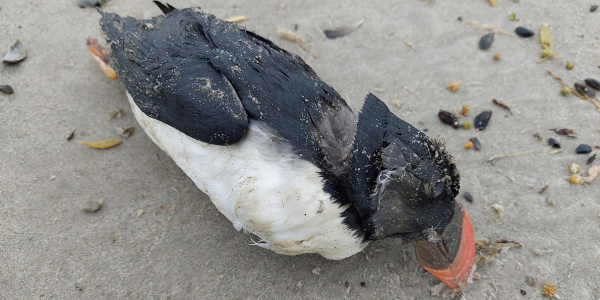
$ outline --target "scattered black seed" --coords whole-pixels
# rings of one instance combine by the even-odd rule
[[[462,21],[463,20],[462,17],[458,17],[457,19],[458,21]]]
[[[67,137],[67,141],[71,141],[74,137],[76,130],[75,130]]]
[[[459,126],[458,119],[451,113],[447,111],[440,110],[438,114],[439,119],[444,123],[451,126],[456,129],[460,127]]]
[[[593,98],[595,97],[595,92],[594,90],[583,85],[584,84],[575,83],[574,85],[577,92],[583,95],[587,95],[588,97]]]
[[[527,294],[525,290],[521,289],[520,288],[520,292],[522,295],[526,295]]]
[[[596,154],[595,154],[591,156],[590,156],[587,161],[588,166],[589,165],[592,164],[592,163],[595,159],[596,158]]]
[[[600,82],[592,78],[587,78],[586,80],[585,78],[585,83],[590,87],[597,90],[600,90]]]
[[[561,148],[561,144],[556,140],[552,138],[549,138],[548,140],[548,144],[554,148]]]
[[[13,88],[11,86],[7,85],[0,85],[0,91],[1,91],[7,94],[12,94],[13,92]]]
[[[587,91],[586,95],[590,98],[595,98],[596,94],[594,90],[595,89],[588,88]]]
[[[481,149],[481,145],[479,141],[476,137],[473,137],[469,139],[473,144],[473,145],[476,150],[480,150]]]
[[[345,287],[349,287],[349,282],[345,282]]]
[[[598,5],[592,5],[590,8],[590,12],[594,12],[598,9]]]
[[[581,144],[575,149],[576,153],[581,154],[586,154],[591,152],[592,150],[591,146],[586,144]]]
[[[484,111],[475,117],[474,124],[475,128],[478,130],[484,130],[487,126],[490,119],[492,115],[492,111]]]
[[[362,287],[365,287],[366,285],[366,283],[364,282],[362,282],[360,283]]]
[[[528,38],[534,36],[534,32],[524,27],[518,27],[515,29],[515,33],[519,36],[521,37]]]
[[[489,49],[493,41],[494,35],[494,33],[490,33],[481,37],[479,44],[480,49],[485,50]]]
[[[463,192],[465,193],[463,194],[467,201],[471,202],[471,204],[474,200],[471,194],[467,192]]]

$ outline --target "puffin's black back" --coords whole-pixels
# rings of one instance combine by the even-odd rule
[[[234,144],[244,137],[249,121],[264,122],[280,136],[290,143],[298,155],[313,162],[326,172],[340,175],[345,167],[344,159],[351,148],[355,125],[355,116],[345,102],[333,88],[319,79],[315,72],[298,57],[278,47],[271,42],[233,24],[201,12],[198,7],[171,11],[166,15],[139,21],[130,17],[124,19],[113,13],[102,13],[101,26],[111,44],[111,64],[139,108],[150,117],[161,121],[198,140],[218,145]]]

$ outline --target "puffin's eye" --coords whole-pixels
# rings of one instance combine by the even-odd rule
[[[444,189],[445,185],[445,183],[443,182],[437,182],[434,187],[433,191],[435,196],[436,197],[440,196]]]

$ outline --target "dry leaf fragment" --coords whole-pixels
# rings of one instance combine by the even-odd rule
[[[99,149],[107,149],[115,146],[121,143],[121,140],[118,138],[113,138],[111,139],[102,140],[91,142],[77,142],[80,144],[88,146],[92,148]]]
[[[330,39],[334,39],[342,37],[347,35],[355,31],[361,26],[365,19],[361,19],[353,24],[339,28],[335,29],[325,30],[323,31],[326,37]]]
[[[122,116],[123,112],[123,110],[121,109],[115,109],[117,110],[113,110],[110,115],[109,120],[109,121],[115,118],[115,117],[120,118]]]
[[[226,21],[234,23],[237,23],[248,20],[250,19],[246,16],[244,15],[236,15],[238,16],[233,16],[226,19]]]
[[[315,58],[317,58],[317,55],[310,50],[306,45],[302,36],[300,32],[294,32],[288,29],[281,27],[280,26],[277,30],[277,34],[279,37],[293,42],[300,46],[302,49],[310,54]]]
[[[517,248],[522,248],[522,244],[504,239],[500,239],[492,243],[489,239],[485,238],[483,239],[475,239],[476,249],[475,264],[480,265],[491,262],[497,257],[499,253],[505,250],[516,247]]]
[[[107,77],[114,80],[118,79],[116,72],[109,65],[109,59],[108,52],[105,48],[98,44],[97,40],[90,37],[85,44],[88,46],[88,50],[91,52],[92,56]]]
[[[542,25],[540,32],[540,41],[544,49],[542,52],[541,56],[542,60],[538,61],[538,64],[546,59],[553,57],[557,57],[554,51],[554,39],[547,25]]]
[[[548,129],[552,131],[553,131],[558,134],[563,135],[565,135],[569,137],[576,138],[578,137],[577,133],[570,129],[566,128],[560,129],[555,128],[553,129]]]
[[[461,82],[457,82],[455,83],[451,83],[447,85],[447,89],[452,92],[454,92],[458,91],[461,85]]]
[[[512,113],[509,107],[509,106],[502,102],[498,101],[495,99],[493,99],[492,102],[496,105],[501,107],[509,111],[509,112],[512,116]]]
[[[136,127],[132,127],[134,126],[126,128],[122,127],[116,127],[117,133],[122,136],[125,137],[129,137],[133,132],[135,128]]]

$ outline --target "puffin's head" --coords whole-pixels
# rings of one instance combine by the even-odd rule
[[[432,140],[411,126],[408,136],[395,133],[388,133],[384,140],[384,146],[380,151],[380,170],[371,199],[374,213],[369,220],[374,230],[374,238],[397,237],[413,242],[420,265],[453,289],[465,287],[473,265],[475,245],[472,225],[465,209],[454,200],[459,191],[459,177],[456,167],[440,142]]]
[[[453,289],[465,288],[473,267],[475,247],[473,229],[469,218],[463,207],[454,200],[459,191],[459,175],[450,155],[446,152],[442,142],[431,139],[411,125],[398,118],[376,97],[369,94],[357,123],[356,151],[354,166],[358,168],[369,164],[371,174],[364,177],[369,179],[370,184],[363,184],[369,192],[361,209],[365,218],[370,229],[370,239],[375,240],[390,237],[396,237],[413,243],[420,265]],[[359,171],[354,182],[359,182],[364,171]]]

